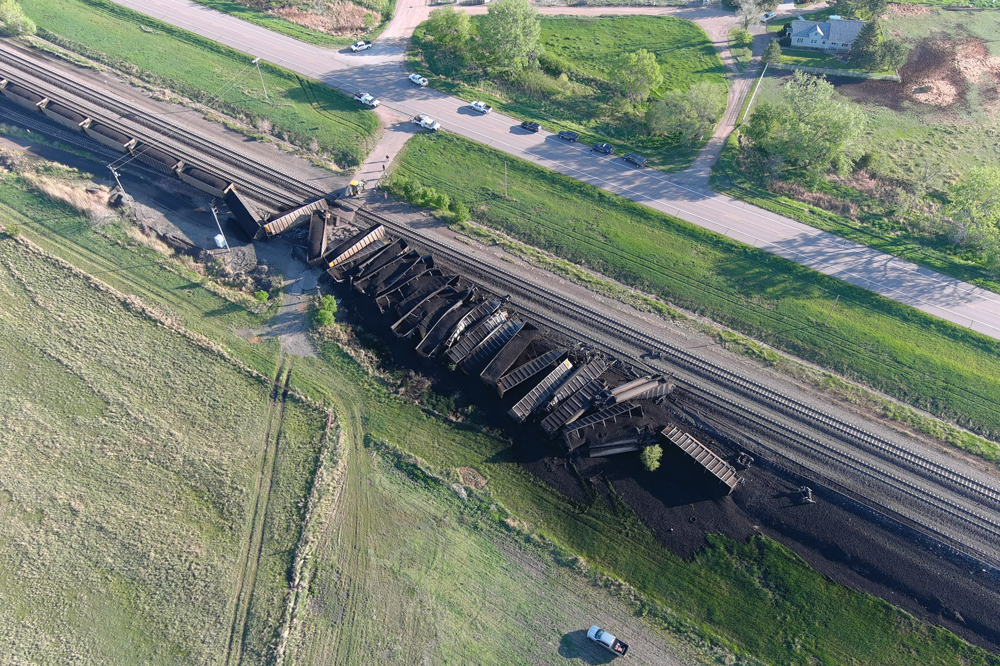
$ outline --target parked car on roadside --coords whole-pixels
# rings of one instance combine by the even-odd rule
[[[371,108],[377,108],[380,104],[379,100],[369,93],[364,91],[360,91],[354,94],[353,100]]]
[[[419,75],[415,73],[411,73],[408,78],[411,82],[421,87],[425,87],[428,85],[428,81],[426,78]]]
[[[370,41],[364,41],[363,40],[352,44],[350,48],[352,52],[358,52],[370,49],[374,44]]]
[[[636,167],[641,168],[646,166],[646,158],[640,155],[633,153],[629,153],[622,156],[622,159],[635,165]]]
[[[764,14],[762,18],[762,22],[766,22],[771,20],[777,16],[777,12],[775,11],[769,11]]]
[[[612,155],[614,152],[614,148],[610,144],[604,143],[599,144],[595,145],[591,148],[591,151],[606,155]]]
[[[558,132],[558,138],[571,142],[577,142],[579,139],[579,134],[575,132],[566,130],[561,130],[563,131]]]
[[[530,121],[523,121],[520,125],[521,128],[530,132],[535,133],[539,132],[540,128],[540,124],[536,122]]]
[[[484,102],[476,100],[470,103],[470,107],[474,110],[482,114],[488,114],[492,112],[493,107],[489,105]]]
[[[412,122],[423,128],[433,131],[437,131],[440,127],[440,123],[434,120],[425,114],[420,114],[413,118]]]

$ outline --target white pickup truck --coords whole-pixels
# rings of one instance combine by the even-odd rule
[[[352,52],[358,52],[366,50],[371,49],[373,45],[371,41],[365,41],[361,40],[353,44],[350,47]]]
[[[481,101],[474,101],[469,105],[472,109],[482,114],[489,114],[493,109],[493,107]]]
[[[369,93],[363,91],[359,91],[354,95],[353,99],[362,104],[371,108],[377,108],[380,104],[379,100]]]
[[[425,114],[420,114],[413,118],[412,122],[423,128],[433,131],[437,131],[440,127],[440,123]]]
[[[590,627],[587,633],[587,637],[591,640],[605,647],[616,654],[621,656],[625,656],[629,648],[628,644],[621,641],[609,633],[595,625]]]

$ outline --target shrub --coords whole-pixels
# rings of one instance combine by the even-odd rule
[[[332,314],[336,314],[338,310],[338,306],[335,297],[331,295],[324,295],[321,299],[320,307],[321,311],[327,311]]]
[[[731,37],[733,45],[742,48],[748,48],[752,46],[753,42],[753,37],[747,29],[737,28],[733,30]]]
[[[658,445],[655,444],[642,450],[640,454],[640,459],[644,468],[648,471],[652,472],[659,468],[662,455],[662,448]]]
[[[18,3],[14,0],[0,0],[0,21],[3,25],[1,33],[9,36],[26,35],[33,35],[36,31],[36,26],[34,22],[26,16]]]
[[[11,238],[16,238],[21,235],[22,229],[20,225],[14,224],[10,224],[6,226],[6,235]],[[465,213],[468,213],[467,209]]]
[[[254,297],[256,300],[262,303],[266,303],[269,298],[268,292],[262,290],[258,290],[260,291],[255,292]]]
[[[317,323],[322,326],[330,326],[334,325],[336,321],[334,313],[327,310],[320,310],[317,312],[316,319]]]
[[[452,212],[453,220],[460,223],[468,221],[471,217],[468,207],[462,202],[456,201],[452,203]]]

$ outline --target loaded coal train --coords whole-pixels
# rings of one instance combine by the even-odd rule
[[[56,100],[8,78],[0,78],[0,95],[17,105],[43,115],[55,123],[84,134],[95,142],[129,157],[159,173],[174,177],[206,194],[225,200],[236,222],[249,237],[256,239],[272,237],[292,227],[307,222],[313,212],[325,210],[328,204],[326,198],[320,198],[293,209],[274,214],[264,212],[238,190],[237,185],[224,177],[212,172],[210,166],[190,164],[161,147],[140,140],[104,122],[94,119],[65,103]]]
[[[434,257],[409,246],[405,239],[392,237],[382,224],[374,224],[331,248],[326,243],[330,212],[316,212],[310,222],[308,261],[324,269],[334,282],[351,286],[352,291],[374,304],[388,328],[397,337],[408,341],[420,357],[439,359],[453,369],[477,379],[503,399],[509,417],[519,424],[532,423],[571,454],[601,457],[636,451],[654,444],[677,447],[729,493],[739,481],[734,468],[689,434],[657,422],[657,404],[670,394],[674,385],[663,375],[640,376],[618,360],[561,343],[509,307],[508,300],[435,263]]]

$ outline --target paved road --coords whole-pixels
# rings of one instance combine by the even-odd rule
[[[681,175],[671,176],[652,170],[637,171],[618,160],[591,154],[586,146],[561,142],[550,133],[529,134],[517,128],[519,120],[497,113],[481,117],[460,100],[427,88],[421,90],[406,81],[403,57],[412,29],[425,18],[430,8],[418,0],[399,0],[395,17],[373,50],[354,55],[347,49],[335,51],[306,44],[184,0],[116,0],[121,4],[349,92],[363,88],[377,95],[384,105],[406,117],[425,112],[440,121],[444,128],[455,133],[712,230],[998,339],[1000,335],[1000,295],[981,289],[698,186]],[[720,10],[708,8],[669,10],[672,15],[701,20],[720,15]]]

